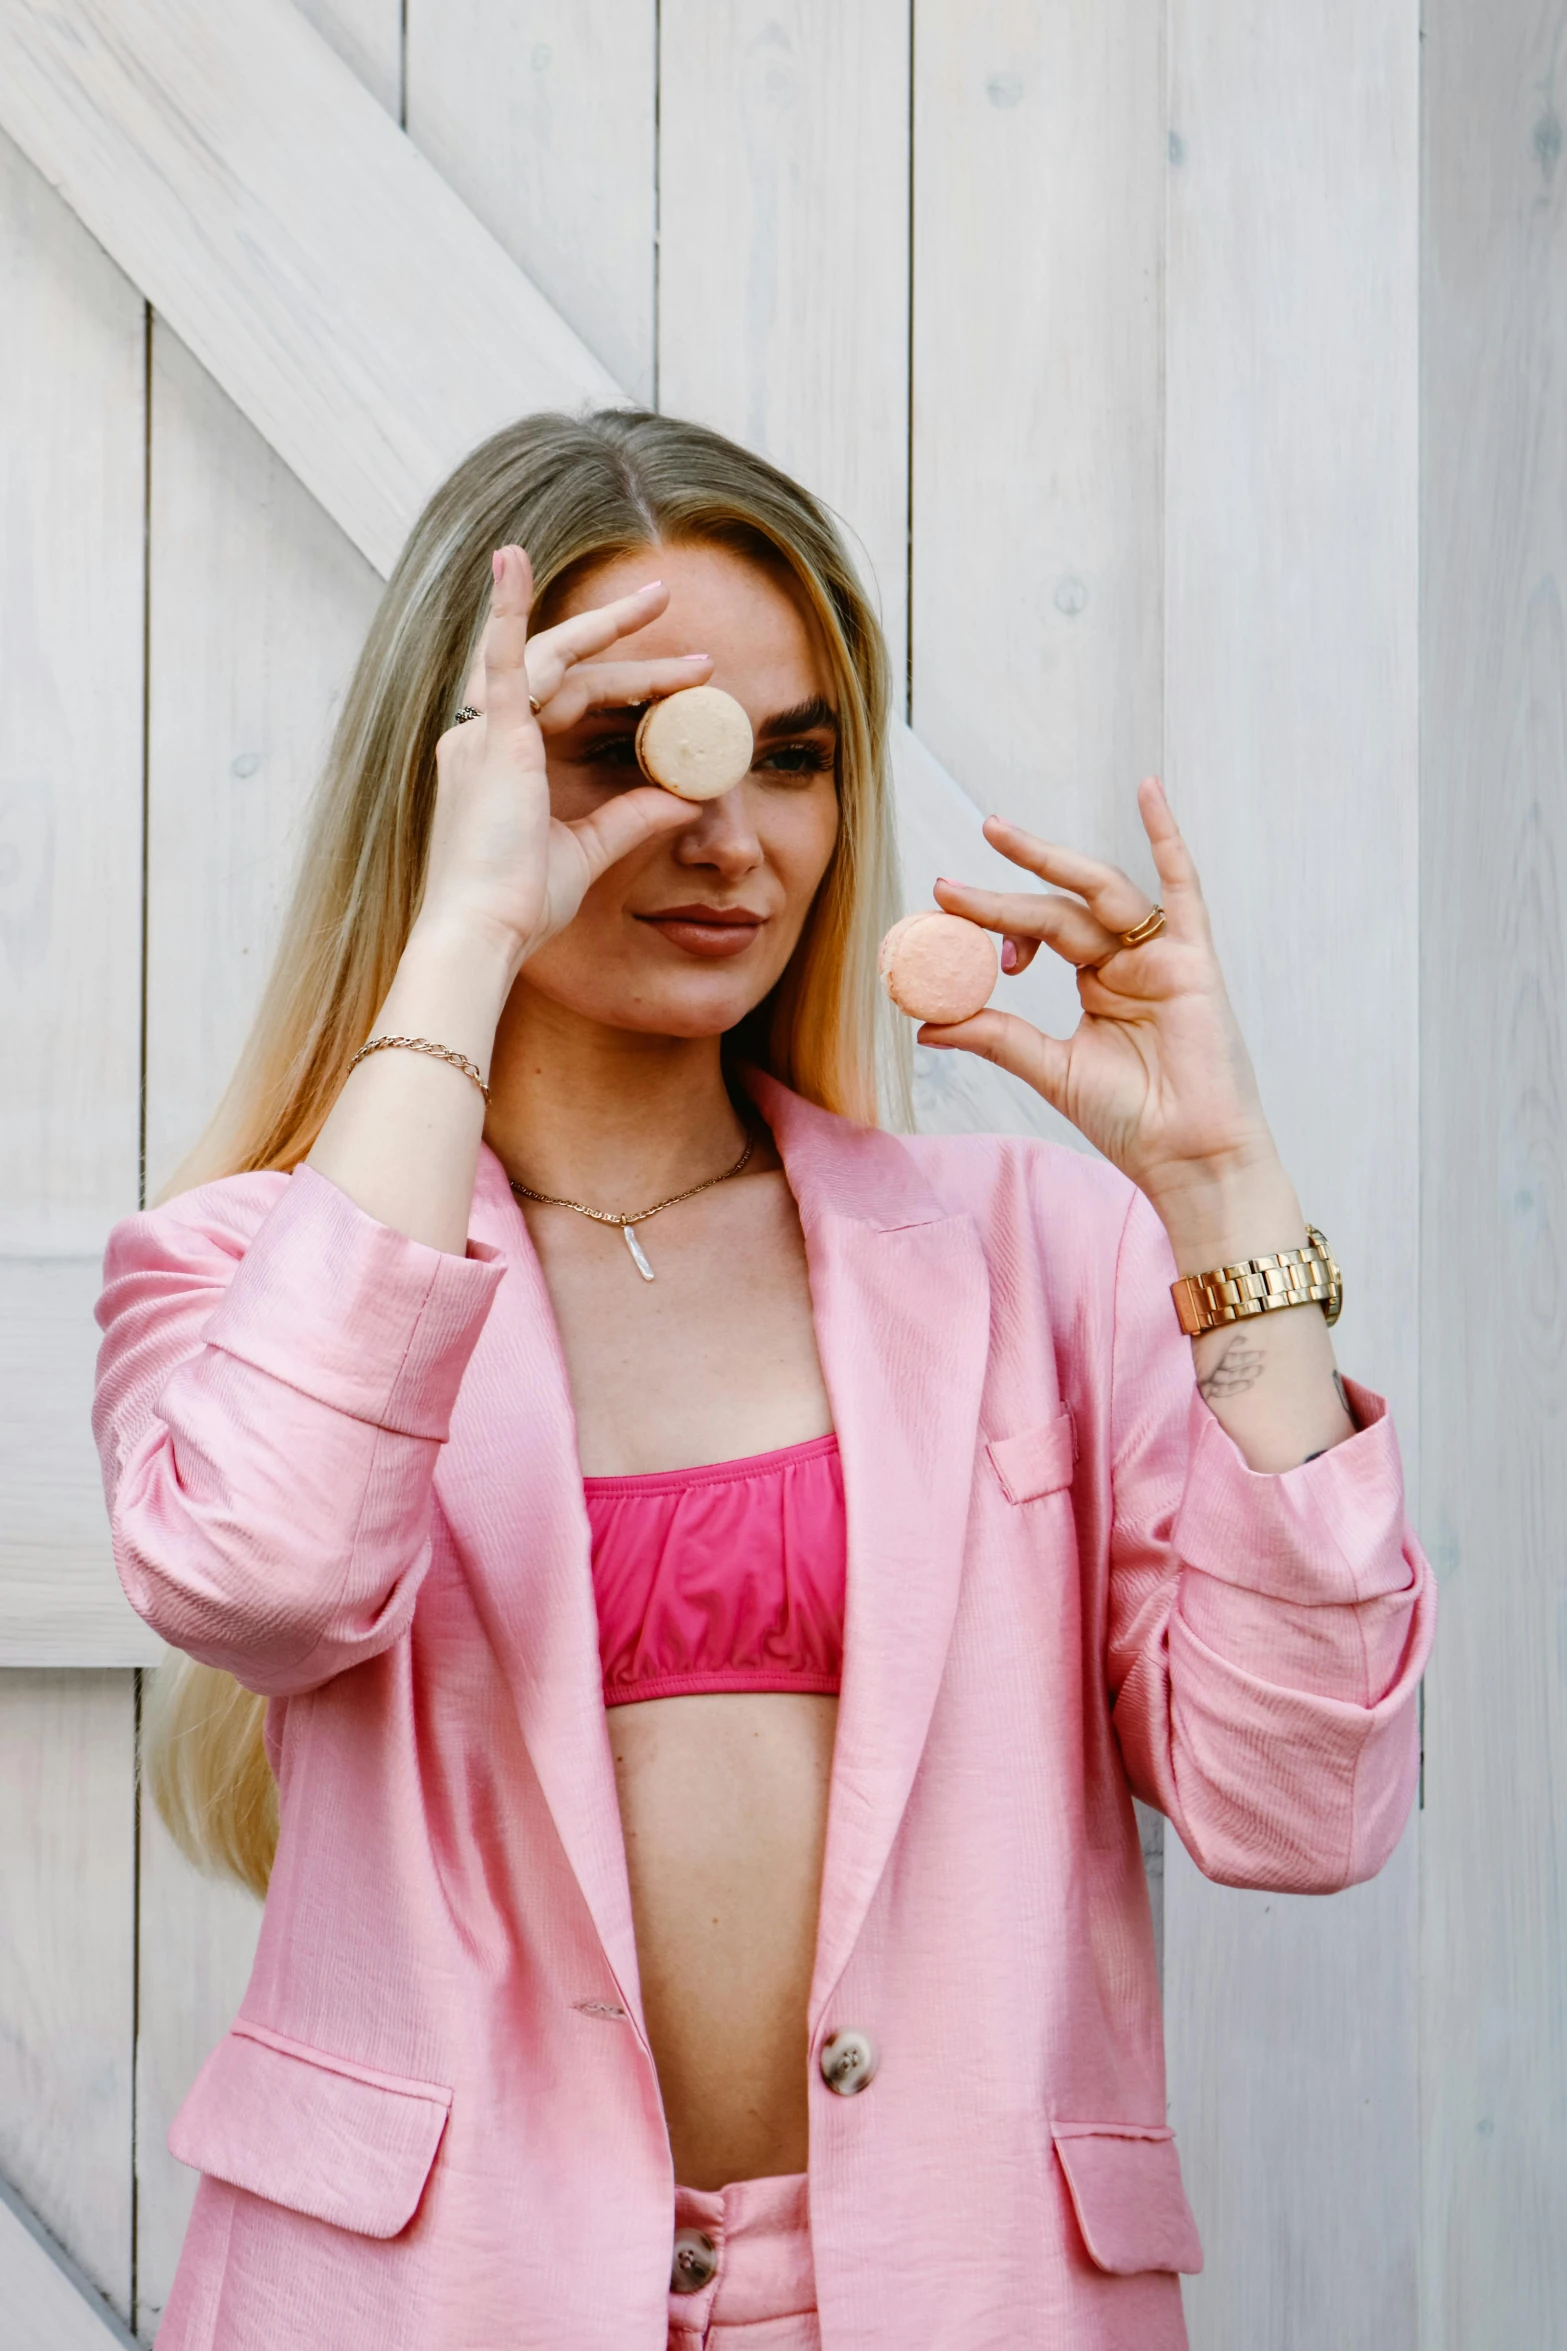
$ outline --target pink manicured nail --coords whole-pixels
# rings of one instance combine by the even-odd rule
[[[648,595],[662,588],[664,583],[659,579],[645,584],[634,593],[641,595]]]
[[[1000,958],[1003,971],[1010,973],[1016,969],[1018,961],[1017,952],[1011,940],[1005,940],[1003,944]]]
[[[504,570],[504,551],[498,550],[492,554],[492,572],[495,583],[499,585],[502,579]]]
[[[708,662],[712,657],[706,652],[690,653],[679,658],[689,662]]]

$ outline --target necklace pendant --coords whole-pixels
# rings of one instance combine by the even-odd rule
[[[629,1251],[639,1273],[644,1280],[651,1282],[657,1277],[638,1239],[633,1225],[628,1222],[621,1227]]]

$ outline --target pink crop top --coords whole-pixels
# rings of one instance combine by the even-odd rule
[[[723,1691],[839,1691],[846,1579],[846,1530],[841,1465],[835,1436],[757,1456],[662,1474],[585,1478],[606,1707],[660,1697]]]

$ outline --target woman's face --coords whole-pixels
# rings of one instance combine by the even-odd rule
[[[832,855],[839,821],[836,781],[837,724],[828,665],[814,626],[778,577],[737,555],[710,545],[663,546],[606,562],[576,578],[551,617],[552,622],[612,600],[657,577],[671,590],[667,608],[654,622],[612,648],[616,661],[706,651],[714,662],[709,680],[743,705],[756,738],[752,771],[724,796],[692,807],[689,823],[613,865],[590,889],[573,921],[525,964],[519,986],[608,1027],[687,1038],[716,1035],[732,1027],[769,992],[787,965]],[[552,812],[562,821],[584,816],[611,795],[643,783],[632,742],[640,712],[592,712],[570,731],[547,738]]]

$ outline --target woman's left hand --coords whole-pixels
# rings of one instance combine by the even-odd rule
[[[935,890],[940,907],[1003,935],[1003,971],[1025,970],[1042,942],[1076,969],[1083,1016],[1068,1040],[1047,1035],[1016,1014],[990,1009],[954,1026],[922,1026],[920,1042],[978,1053],[1031,1085],[1146,1194],[1172,1229],[1190,1216],[1203,1228],[1212,1223],[1211,1195],[1264,1182],[1270,1191],[1282,1177],[1245,1045],[1229,1002],[1195,868],[1157,779],[1141,786],[1138,803],[1160,881],[1166,927],[1146,944],[1126,949],[1120,939],[1153,911],[1148,896],[1125,873],[1108,863],[1044,842],[998,816],[986,819],[985,836],[1008,860],[1060,889],[1052,894],[996,892],[942,880]],[[1258,1247],[1292,1245],[1287,1232]]]

